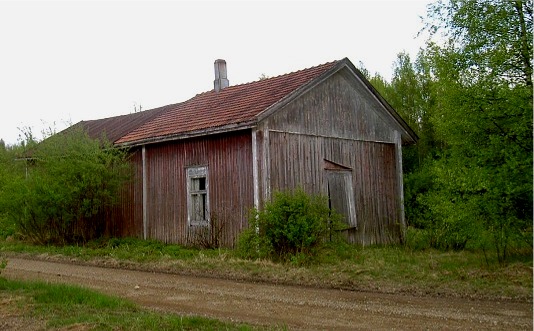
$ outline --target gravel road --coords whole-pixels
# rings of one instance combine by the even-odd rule
[[[244,282],[161,273],[126,270],[10,257],[7,268],[3,271],[2,276],[11,279],[26,279],[82,285],[105,293],[126,298],[146,307],[161,311],[187,315],[196,315],[225,320],[272,326],[285,326],[292,330],[488,330],[533,330],[533,312],[531,303],[503,301],[490,301],[449,298],[421,297],[399,294],[370,293]]]

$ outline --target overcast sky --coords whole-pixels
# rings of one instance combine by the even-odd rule
[[[422,27],[421,16],[425,16],[428,1],[376,1],[250,1],[235,2],[219,1],[135,1],[58,1],[0,1],[0,137],[8,144],[17,143],[21,128],[30,127],[38,139],[45,128],[60,130],[79,121],[128,114],[141,105],[144,110],[182,101],[213,88],[213,62],[219,58],[227,60],[228,76],[231,85],[257,80],[261,75],[274,76],[347,57],[357,66],[361,63],[372,73],[377,72],[389,80],[397,53],[405,51],[414,58],[425,39],[415,37]]]

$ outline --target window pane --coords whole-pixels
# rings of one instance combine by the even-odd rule
[[[192,178],[191,181],[191,191],[198,191],[199,189],[199,182],[198,178]]]
[[[197,221],[202,220],[202,200],[200,195],[196,194],[195,194],[193,195],[192,196],[192,202],[193,220]]]
[[[206,178],[204,177],[196,179],[198,180],[198,190],[206,190]]]
[[[206,194],[201,194],[202,199],[201,201],[202,207],[201,205],[202,216],[202,220],[206,220],[207,217],[206,216],[207,213],[206,208]]]

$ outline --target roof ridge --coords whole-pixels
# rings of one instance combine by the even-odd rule
[[[132,112],[125,114],[121,114],[110,116],[94,119],[84,120],[82,120],[78,123],[83,122],[91,122],[105,120],[113,119],[121,117],[130,117],[133,115],[138,115],[145,114],[148,112],[154,112],[163,108],[171,106],[175,106],[184,102],[177,102],[179,103],[167,104],[169,105],[160,106],[153,108],[146,109],[138,112]]]
[[[285,73],[279,74],[275,76],[265,78],[233,85],[228,86],[227,88],[236,87],[255,83],[262,82],[282,77],[299,73],[305,71],[321,67],[323,66],[332,65],[341,61],[342,60],[335,60],[331,61],[305,68],[300,69]],[[211,89],[211,90],[205,92],[199,93],[201,94],[213,91],[215,89]]]
[[[242,87],[246,85],[272,80],[278,78],[282,78],[286,76],[291,75],[297,74],[301,72],[329,65],[333,65],[342,61],[343,60],[335,60],[331,61],[305,68],[286,73],[283,73],[276,76],[265,78],[233,85],[229,85],[229,86],[221,90],[219,93],[223,91],[228,89]],[[176,106],[180,104],[188,102],[200,96],[210,93],[214,92],[214,89],[211,89],[198,93],[186,100],[179,102],[162,106],[148,110],[171,106]]]

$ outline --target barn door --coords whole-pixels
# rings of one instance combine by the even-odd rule
[[[342,215],[343,219],[347,226],[347,229],[355,229],[357,225],[355,209],[353,188],[352,173],[350,170],[331,170],[327,169],[326,173],[328,189],[329,207]]]

